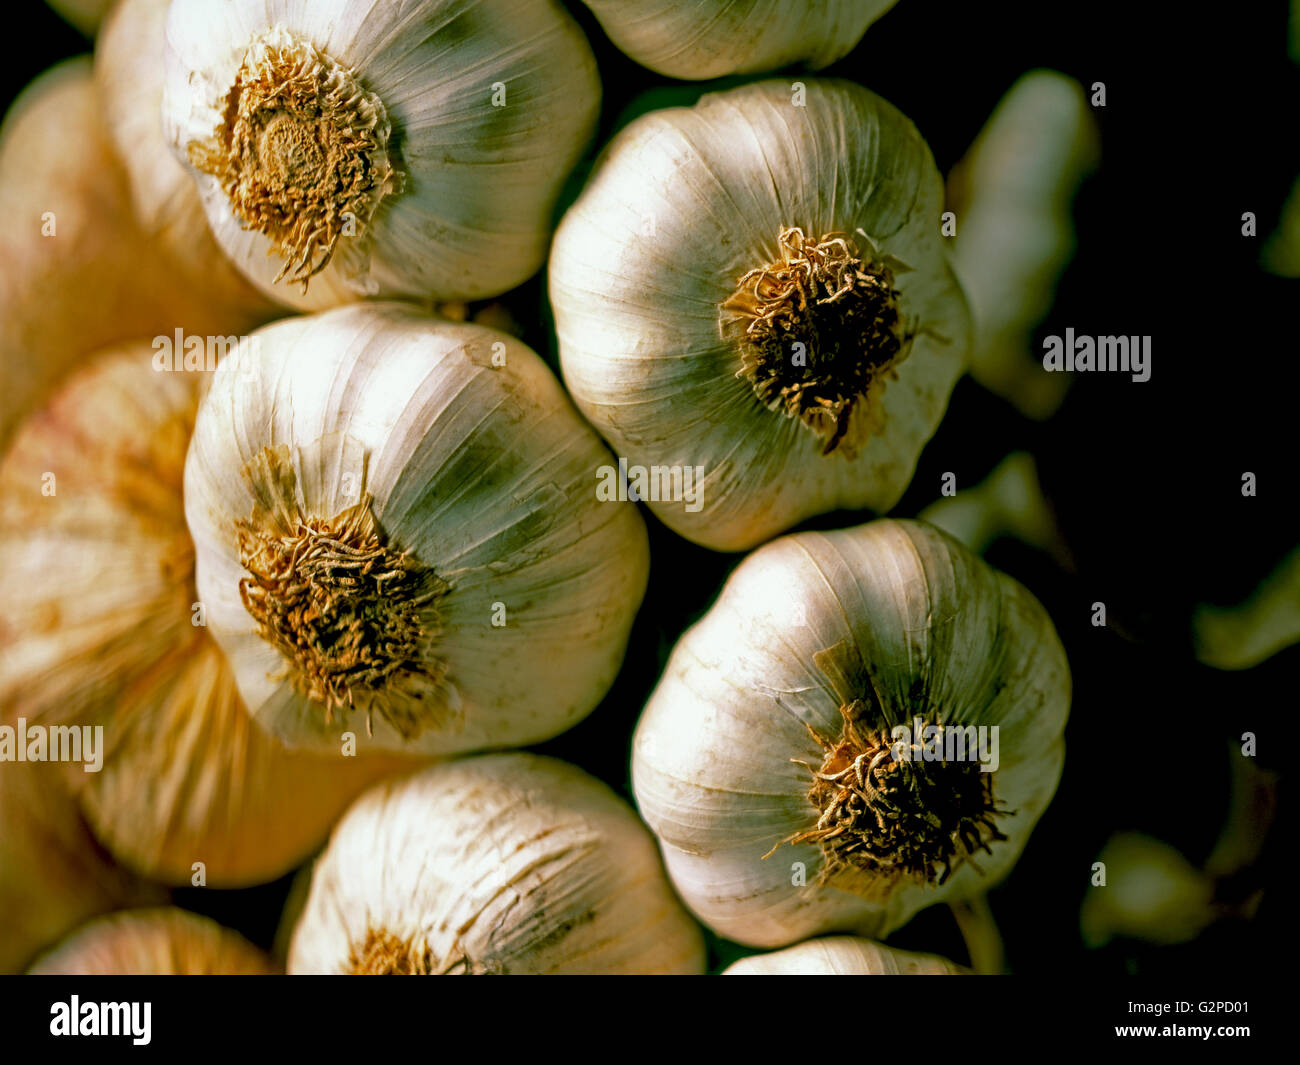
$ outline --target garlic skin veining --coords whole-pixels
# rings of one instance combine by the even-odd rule
[[[581,31],[556,0],[424,0],[379,4],[363,0],[173,0],[168,16],[163,126],[173,149],[197,182],[213,233],[233,262],[267,295],[298,309],[321,309],[369,296],[467,300],[495,296],[527,280],[544,262],[554,205],[563,182],[591,136],[599,109],[600,87],[593,55]]]
[[[725,970],[722,975],[963,975],[970,972],[941,956],[895,949],[868,939],[849,936],[829,936],[809,940],[781,950],[740,959]]]
[[[166,884],[233,888],[276,880],[321,845],[338,815],[357,794],[385,776],[417,767],[414,760],[383,755],[360,736],[351,748],[312,753],[287,750],[253,723],[237,694],[233,673],[213,639],[194,584],[194,549],[183,515],[182,474],[201,387],[209,374],[155,371],[151,342],[141,341],[97,354],[18,430],[0,466],[0,705],[7,721],[77,730],[95,744],[93,760],[82,743],[79,762],[39,762],[50,788],[68,789],[100,844],[127,867]]]
[[[551,974],[701,974],[705,963],[702,935],[670,890],[652,840],[629,807],[604,785],[573,766],[548,758],[517,752],[457,760],[377,788],[361,798],[340,823],[314,870],[309,899],[293,936],[288,965],[290,974],[417,975]]]
[[[883,938],[923,907],[985,891],[1009,872],[1059,782],[1071,682],[1064,651],[1043,608],[1020,584],[991,568],[951,538],[922,522],[882,519],[853,529],[782,537],[752,554],[733,572],[713,608],[680,639],[637,727],[631,768],[640,813],[660,840],[669,874],[687,906],[716,933],[753,946],[781,946],[834,930]]]
[[[238,934],[205,917],[173,907],[118,912],[89,923],[39,959],[29,971],[32,975],[91,976],[142,975],[270,975],[278,972],[271,958]]]
[[[655,515],[687,539],[720,550],[746,550],[812,515],[841,507],[886,510],[898,501],[964,367],[970,329],[967,308],[942,246],[943,186],[929,149],[911,122],[883,100],[853,82],[809,80],[806,84],[771,80],[705,96],[695,107],[656,111],[634,121],[615,138],[557,232],[548,269],[564,378],[579,408],[630,466],[703,469],[702,506],[661,493],[646,500]]]
[[[201,406],[185,472],[186,514],[197,548],[197,585],[210,627],[234,668],[240,691],[255,720],[291,747],[336,749],[344,731],[372,737],[376,746],[408,753],[441,754],[541,741],[568,728],[594,708],[616,676],[648,578],[648,541],[636,507],[597,499],[596,471],[613,461],[538,356],[516,339],[479,326],[433,319],[406,305],[367,303],[266,326],[223,364]]]
[[[614,44],[633,60],[659,73],[681,79],[707,79],[733,74],[760,73],[795,63],[805,63],[812,69],[824,68],[850,52],[873,22],[894,6],[895,0],[807,0],[798,4],[785,0],[638,0],[584,0]]]

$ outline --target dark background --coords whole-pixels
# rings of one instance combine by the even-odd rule
[[[1016,541],[999,541],[985,557],[1032,589],[1052,615],[1070,657],[1075,689],[1062,785],[1009,880],[990,896],[1014,972],[1069,970],[1083,974],[1222,974],[1256,959],[1294,928],[1273,889],[1252,919],[1221,922],[1187,945],[1162,948],[1124,939],[1090,952],[1079,937],[1078,916],[1093,861],[1114,831],[1133,829],[1167,841],[1199,865],[1214,845],[1228,808],[1228,742],[1249,729],[1260,737],[1258,764],[1282,770],[1281,716],[1295,708],[1300,645],[1251,670],[1225,674],[1195,662],[1187,622],[1197,601],[1231,602],[1244,597],[1296,542],[1296,285],[1260,272],[1255,261],[1300,168],[1295,122],[1300,72],[1287,58],[1287,3],[1254,1],[1217,7],[1027,0],[992,5],[900,0],[850,55],[823,74],[857,79],[916,121],[945,175],[963,154],[1005,91],[1023,72],[1042,66],[1106,87],[1107,105],[1095,112],[1101,131],[1101,167],[1080,192],[1075,211],[1079,248],[1040,333],[1152,334],[1152,377],[1140,385],[1121,375],[1079,374],[1062,409],[1048,423],[1031,422],[971,380],[963,379],[896,515],[912,516],[937,497],[941,472],[954,471],[960,486],[975,485],[1013,449],[1033,452],[1074,561],[1072,570]],[[607,699],[583,724],[538,749],[579,764],[630,798],[629,743],[635,720],[677,636],[707,608],[740,556],[713,553],[676,537],[648,515],[654,573],[622,673]],[[649,101],[653,107],[692,102],[706,87],[663,79],[621,57],[578,2],[568,3],[596,51],[606,92],[599,136],[569,188],[574,195],[599,145]],[[90,46],[38,0],[22,0],[0,86],[3,107],[44,68]],[[176,900],[270,945],[291,877],[245,891],[182,890]],[[965,950],[946,907],[934,907],[915,916],[890,942],[965,960]],[[530,343],[556,365],[542,278],[507,296]],[[1278,882],[1280,846],[1293,828],[1285,802],[1261,862],[1223,888],[1233,899]],[[825,528],[854,524],[872,515],[840,512],[805,524]],[[710,940],[715,966],[747,952],[734,944]],[[1241,236],[1242,212],[1256,212],[1259,237]],[[1094,601],[1107,603],[1108,628],[1089,623]],[[1258,475],[1258,497],[1240,495],[1245,470]]]

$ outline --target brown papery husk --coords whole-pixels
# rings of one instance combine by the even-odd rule
[[[23,416],[40,404],[73,368],[95,350],[136,337],[173,337],[178,328],[188,335],[225,336],[240,330],[242,323],[230,320],[219,305],[210,305],[204,290],[189,283],[134,218],[126,178],[104,127],[88,56],[61,63],[36,79],[11,107],[0,130],[0,234],[0,362],[5,368],[0,397],[0,447]],[[52,216],[54,235],[41,233]]]
[[[279,972],[272,959],[241,936],[207,918],[177,908],[167,907],[118,913],[90,922],[42,957],[29,971],[35,975],[93,976],[98,975],[270,975]]]
[[[334,819],[370,783],[420,764],[408,758],[367,755],[365,735],[356,736],[357,757],[290,752],[254,724],[238,697],[232,673],[205,626],[197,623],[192,546],[183,515],[181,480],[202,375],[153,371],[150,344],[141,341],[100,355],[20,430],[0,468],[0,581],[8,591],[0,605],[0,707],[31,722],[103,726],[103,767],[95,773],[74,762],[59,767],[97,835],[123,863],[167,884],[197,884],[198,862],[208,887],[236,887],[273,880],[293,868],[324,840]]]

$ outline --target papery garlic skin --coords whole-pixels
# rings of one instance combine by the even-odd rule
[[[310,897],[293,937],[288,966],[290,974],[698,974],[704,971],[702,935],[669,889],[653,841],[629,808],[602,784],[573,766],[525,752],[462,759],[374,789],[349,810],[314,869]]]
[[[143,341],[98,354],[22,427],[0,465],[0,705],[9,719],[103,730],[94,768],[82,763],[41,764],[53,785],[70,789],[99,841],[130,868],[169,884],[232,888],[270,881],[286,873],[322,843],[336,817],[357,794],[384,776],[417,766],[409,759],[379,757],[363,736],[355,744],[356,757],[288,751],[254,725],[238,696],[232,672],[210,635],[194,585],[194,548],[183,516],[182,474],[201,386],[210,374],[155,371],[152,344]]]
[[[170,907],[129,911],[104,917],[84,926],[37,962],[30,970],[31,975],[96,976],[137,975],[271,975],[277,971],[272,959],[236,933],[201,915]]]
[[[213,239],[197,188],[183,166],[176,160],[163,133],[161,118],[163,83],[164,30],[170,0],[118,0],[95,44],[94,75],[107,129],[127,175],[134,212],[139,223],[216,314],[220,312],[227,334],[241,334],[281,314],[278,306],[260,293],[236,270]]]
[[[435,754],[537,742],[567,729],[594,707],[614,680],[647,579],[649,544],[635,506],[597,500],[597,469],[614,462],[539,358],[517,339],[476,325],[437,321],[405,305],[365,304],[267,326],[217,373],[200,411],[185,474],[186,514],[198,549],[198,585],[212,631],[232,662],[241,692],[255,720],[291,746],[336,749],[344,731],[369,736],[384,749]],[[407,593],[363,588],[345,602],[349,618],[378,617],[413,648],[394,659],[391,640],[358,636],[370,622],[352,621],[346,636],[320,633],[342,616],[335,607],[305,620],[277,613],[284,606],[256,570],[293,565],[288,552],[273,567],[257,559],[254,544],[285,543],[300,518],[326,523],[369,507],[391,571],[405,570],[431,597],[415,610]],[[360,660],[371,663],[363,676],[321,649],[358,638]]]
[[[740,959],[724,970],[723,975],[962,975],[968,971],[941,956],[895,949],[865,938],[846,936],[830,936],[806,941],[785,949]]]
[[[845,56],[859,41],[868,27],[893,6],[896,0],[813,0],[797,4],[784,0],[638,0],[584,0],[615,45],[633,60],[661,74],[681,79],[706,79],[733,74],[766,72],[798,61],[818,70]]]
[[[905,490],[922,447],[937,427],[967,354],[969,323],[963,296],[946,261],[940,233],[943,186],[928,148],[911,122],[880,98],[851,82],[810,80],[801,88],[771,80],[704,97],[695,108],[658,111],[637,119],[616,137],[555,235],[549,281],[565,381],[580,409],[629,466],[703,467],[703,506],[680,499],[649,498],[647,505],[669,528],[698,543],[721,550],[746,550],[811,515],[842,507],[888,510]],[[789,254],[794,233],[810,242],[850,240],[861,258],[893,279],[896,356],[870,371],[875,355],[846,335],[835,373],[870,372],[866,391],[835,381],[824,400],[853,396],[834,438],[760,395],[746,373],[737,315],[723,309],[745,276]],[[812,326],[778,371],[795,376],[795,357],[818,360],[818,332]]]
[[[753,553],[735,570],[712,609],[680,639],[635,731],[632,771],[640,813],[660,839],[670,876],[687,906],[716,933],[746,944],[773,948],[833,930],[883,938],[922,907],[985,890],[1006,876],[1054,792],[1063,764],[1062,734],[1069,703],[1069,673],[1063,649],[1043,608],[1020,584],[993,570],[950,538],[923,523],[884,519],[848,530],[785,536]],[[960,862],[942,886],[923,877],[873,878],[848,869],[830,882],[825,842],[782,842],[818,823],[819,808],[809,800],[810,785],[825,753],[812,732],[833,741],[842,733],[843,688],[823,668],[826,652],[853,651],[865,669],[853,698],[862,699],[871,727],[912,726],[915,717],[965,726],[998,726],[997,766],[991,776],[993,800],[1014,816],[996,816],[993,823],[1007,839],[990,841],[991,851]]]
[[[364,0],[234,0],[216,5],[203,0],[174,0],[168,17],[163,129],[198,185],[214,235],[234,263],[265,293],[292,307],[318,310],[369,296],[475,300],[500,294],[530,277],[544,261],[554,204],[567,173],[579,157],[599,115],[600,88],[593,56],[579,28],[555,0],[486,0],[473,6],[451,0],[375,4]],[[322,129],[336,129],[342,141],[362,135],[380,146],[364,161],[346,149],[326,160],[259,133],[256,150],[266,162],[262,170],[243,169],[240,188],[261,197],[272,213],[306,232],[330,233],[338,242],[324,269],[309,277],[324,255],[252,228],[251,205],[237,211],[220,180],[202,161],[222,153],[227,100],[240,77],[239,98],[255,80],[248,71],[260,55],[264,74],[286,56],[319,74],[327,119],[299,143],[322,145]],[[368,172],[374,188],[350,206],[337,199],[343,163]],[[307,257],[307,268],[276,281],[291,251]],[[275,104],[271,120],[296,137],[284,109]],[[273,192],[282,180],[302,193]]]

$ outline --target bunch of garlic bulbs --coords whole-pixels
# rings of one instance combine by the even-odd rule
[[[291,746],[336,750],[343,732],[363,733],[383,748],[429,755],[535,742],[562,732],[594,708],[615,678],[647,579],[648,539],[636,507],[597,499],[597,471],[613,461],[537,355],[514,338],[479,326],[435,320],[401,304],[368,303],[269,325],[221,365],[200,410],[185,470],[185,507],[197,551],[198,590],[213,634],[226,652],[245,702],[257,722]]]
[[[652,489],[646,505],[672,529],[698,543],[721,550],[745,550],[812,515],[840,507],[888,510],[902,494],[965,362],[969,325],[965,301],[945,258],[940,230],[943,186],[927,145],[907,117],[867,90],[844,81],[766,81],[704,97],[696,107],[650,112],[614,138],[581,196],[560,224],[550,259],[550,284],[564,378],[579,407],[630,468],[693,472],[698,492]]]
[[[760,73],[801,61],[814,69],[825,67],[847,54],[861,39],[868,26],[892,7],[897,0],[820,0],[797,4],[782,0],[641,0],[635,4],[622,0],[584,0],[616,46],[635,61],[659,73],[682,79],[707,79],[731,74]]]
[[[883,938],[922,907],[984,891],[1011,870],[1060,777],[1070,686],[1066,657],[1047,615],[1031,594],[939,531],[919,522],[883,519],[853,529],[786,536],[754,552],[734,571],[712,609],[680,639],[636,729],[632,767],[637,806],[661,842],[668,871],[687,906],[718,934],[755,946],[781,946],[831,930]]]
[[[163,127],[174,150],[196,180],[213,233],[233,262],[268,295],[297,308],[320,309],[368,296],[471,300],[500,294],[530,277],[544,261],[553,210],[562,182],[584,147],[599,111],[600,89],[594,59],[582,33],[556,0],[426,0],[378,4],[365,0],[228,0],[173,0],[167,21]]]
[[[362,798],[343,819],[314,870],[310,896],[293,936],[288,968],[291,973],[378,975],[510,974],[699,974],[704,966],[703,939],[668,887],[653,841],[629,808],[602,784],[572,766],[528,753],[474,757],[435,767],[397,783],[383,785]]]
[[[161,908],[128,911],[104,917],[86,925],[39,959],[29,972],[35,975],[92,976],[117,975],[269,975],[277,971],[271,959],[241,936],[204,917],[175,908]]]
[[[363,736],[352,747],[315,755],[288,751],[254,725],[238,697],[230,668],[210,636],[203,604],[194,587],[194,550],[184,521],[181,478],[203,374],[155,371],[153,345],[141,342],[99,355],[22,428],[0,465],[0,704],[9,718],[79,731],[83,763],[38,765],[51,788],[71,787],[96,835],[121,861],[153,878],[171,883],[232,887],[271,880],[288,871],[321,843],[346,804],[372,782],[415,763],[387,757],[343,757],[370,749]],[[96,767],[85,758],[93,744]]]

